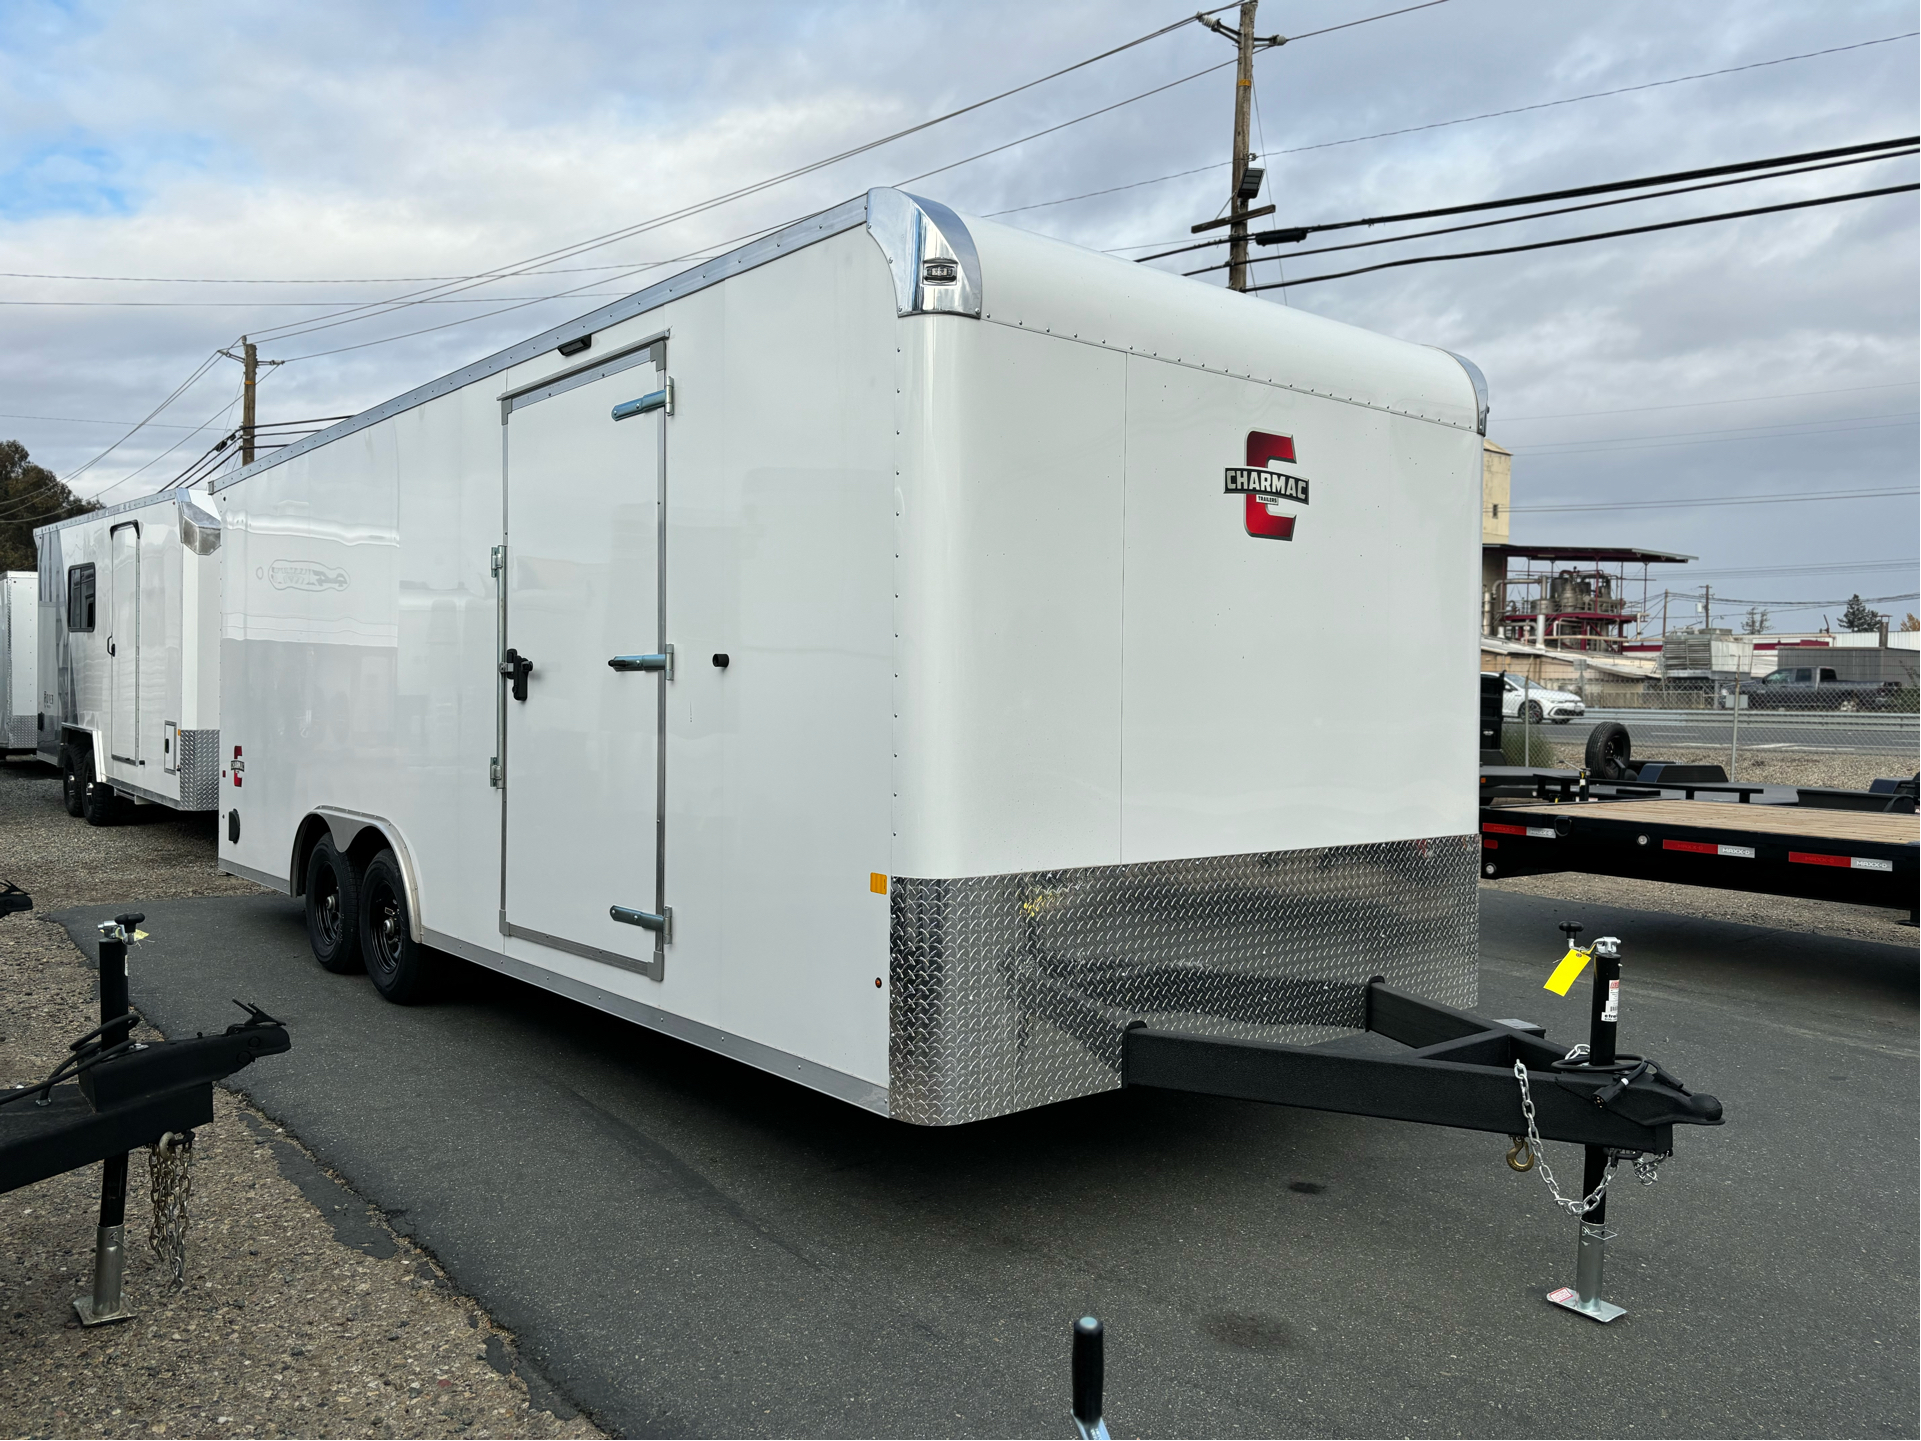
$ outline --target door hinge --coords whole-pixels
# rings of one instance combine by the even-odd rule
[[[491,786],[498,789],[501,785],[501,763],[497,756],[490,759],[489,776]]]
[[[505,561],[506,549],[504,545],[491,547],[490,558],[490,574],[498,578],[503,572]]]

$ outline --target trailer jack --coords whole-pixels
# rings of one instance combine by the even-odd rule
[[[1549,1301],[1599,1321],[1611,1321],[1625,1312],[1600,1298],[1607,1188],[1620,1162],[1629,1160],[1645,1183],[1672,1150],[1674,1125],[1722,1125],[1722,1104],[1712,1096],[1694,1093],[1652,1061],[1616,1054],[1620,966],[1617,941],[1603,937],[1586,953],[1596,965],[1591,1041],[1570,1050],[1547,1042],[1542,1028],[1523,1021],[1486,1019],[1394,990],[1377,977],[1365,984],[1365,1030],[1408,1046],[1409,1055],[1382,1057],[1347,1055],[1325,1049],[1161,1031],[1133,1021],[1124,1035],[1123,1083],[1502,1134],[1513,1140],[1508,1163],[1517,1170],[1540,1168],[1559,1206],[1579,1218],[1576,1284],[1549,1292]],[[1581,1196],[1562,1197],[1540,1152],[1543,1139],[1571,1142],[1586,1148]]]

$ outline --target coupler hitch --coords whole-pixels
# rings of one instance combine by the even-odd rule
[[[1518,1170],[1539,1169],[1552,1190],[1553,1174],[1539,1154],[1546,1139],[1585,1147],[1584,1185],[1578,1199],[1552,1194],[1581,1224],[1575,1286],[1551,1291],[1548,1300],[1597,1320],[1610,1321],[1625,1312],[1600,1298],[1607,1186],[1619,1162],[1627,1159],[1645,1184],[1672,1151],[1674,1125],[1722,1125],[1722,1104],[1712,1096],[1694,1093],[1652,1060],[1617,1055],[1614,1042],[1619,1012],[1619,944],[1605,937],[1587,952],[1598,964],[1590,1041],[1571,1050],[1546,1042],[1543,1028],[1520,1020],[1489,1020],[1391,989],[1378,977],[1364,986],[1362,1029],[1406,1045],[1409,1054],[1383,1057],[1342,1054],[1336,1050],[1154,1030],[1137,1020],[1124,1032],[1123,1083],[1501,1134],[1510,1138],[1509,1165]]]

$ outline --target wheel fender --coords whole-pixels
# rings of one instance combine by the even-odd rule
[[[423,925],[416,868],[399,828],[386,818],[322,805],[314,811],[327,825],[336,849],[345,855],[365,831],[371,829],[379,834],[399,861],[406,893],[411,938],[418,944],[423,944]]]
[[[103,753],[98,730],[90,728],[66,723],[60,727],[60,744],[71,749],[77,743],[84,746],[95,757]]]

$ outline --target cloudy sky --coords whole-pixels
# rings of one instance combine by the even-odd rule
[[[10,0],[0,18],[0,428],[86,494],[128,500],[174,476],[237,419],[238,365],[209,356],[247,332],[279,366],[261,386],[262,421],[348,414],[774,225],[879,184],[903,183],[954,206],[1132,257],[1186,234],[1223,205],[1233,92],[1229,43],[1193,24],[957,119],[671,223],[633,228],[996,94],[1181,19],[1180,6],[1133,0],[1086,3],[621,5],[407,3],[121,5]],[[1700,556],[1672,583],[1775,604],[1776,627],[1817,624],[1824,606],[1790,613],[1784,603],[1917,590],[1917,203],[1907,193],[1578,246],[1405,268],[1264,293],[1248,303],[1288,304],[1474,357],[1491,381],[1494,438],[1513,449],[1517,540],[1637,544]],[[1396,0],[1263,0],[1257,29],[1303,37],[1256,60],[1257,131],[1281,225],[1351,219],[1902,137],[1918,130],[1913,3],[1619,3],[1602,6],[1459,0],[1321,35],[1306,33],[1396,9]],[[1256,282],[1302,278],[1385,258],[1505,245],[1914,182],[1911,156],[1391,246],[1258,264]],[[387,306],[443,279],[513,266],[618,230],[627,237],[477,286]],[[1607,510],[1527,507],[1892,490],[1879,498]],[[98,457],[200,370],[151,425]]]

